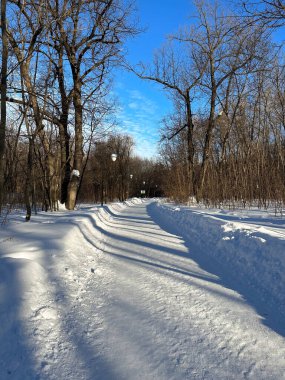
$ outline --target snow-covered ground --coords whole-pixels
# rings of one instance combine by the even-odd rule
[[[0,379],[25,380],[35,379],[106,380],[234,379],[285,380],[285,220],[262,211],[231,211],[181,207],[149,201],[143,202],[135,199],[124,204],[115,204],[103,207],[85,206],[74,212],[41,213],[33,217],[31,223],[25,223],[23,215],[11,216],[8,224],[0,228]]]

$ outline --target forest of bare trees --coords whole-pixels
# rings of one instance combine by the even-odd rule
[[[110,97],[112,69],[117,65],[125,63],[122,48],[126,40],[139,32],[134,19],[134,1],[114,0],[1,0],[1,111],[0,136],[0,206],[2,210],[14,204],[26,205],[26,220],[30,219],[33,209],[57,210],[59,201],[69,210],[74,209],[77,201],[104,202],[116,199],[123,200],[131,196],[167,196],[172,199],[187,202],[191,200],[213,205],[244,203],[266,207],[273,201],[283,207],[285,200],[285,64],[281,41],[273,42],[272,34],[283,28],[285,23],[285,6],[283,1],[236,2],[234,13],[213,1],[196,2],[196,16],[189,19],[189,25],[177,28],[177,32],[168,37],[164,45],[156,51],[152,64],[127,67],[142,79],[156,82],[173,101],[173,110],[165,118],[161,132],[160,160],[155,162],[133,156],[133,142],[130,136],[109,134],[105,131],[113,124],[114,105]],[[112,152],[118,156],[114,163],[110,158]]]
[[[32,206],[41,201],[44,208],[55,209],[58,199],[70,210],[74,209],[82,178],[87,152],[94,139],[94,135],[110,115],[112,106],[108,97],[109,89],[109,74],[113,67],[122,59],[121,51],[124,41],[137,33],[132,20],[132,4],[119,0],[75,1],[71,0],[39,1],[2,1],[2,46],[9,49],[9,68],[6,77],[7,93],[1,92],[1,98],[5,97],[7,119],[3,114],[1,129],[1,142],[6,141],[6,150],[1,146],[1,174],[2,181],[1,204],[15,202],[15,197],[26,204],[27,214],[26,219],[30,219]]]
[[[135,69],[137,75],[143,79],[153,81],[161,85],[173,102],[173,112],[165,118],[161,144],[161,156],[167,171],[164,188],[165,195],[180,201],[197,201],[213,205],[256,204],[261,207],[266,207],[272,201],[282,207],[285,197],[285,70],[283,53],[281,43],[273,43],[272,34],[285,23],[285,7],[282,1],[263,1],[246,5],[240,2],[237,15],[224,9],[215,2],[196,2],[197,12],[193,24],[179,29],[177,33],[169,37],[162,48],[157,51],[151,66],[141,65]]]

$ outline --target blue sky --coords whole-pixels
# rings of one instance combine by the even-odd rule
[[[169,113],[171,106],[171,102],[167,99],[166,94],[159,85],[148,81],[144,81],[129,73],[121,71],[117,73],[114,84],[114,90],[119,102],[117,117],[119,124],[117,131],[131,135],[134,139],[136,145],[134,151],[135,154],[145,158],[149,158],[154,157],[157,153],[157,143],[160,137],[159,132],[162,118]],[[177,31],[180,25],[185,24],[193,11],[192,0],[137,0],[138,12],[141,26],[147,28],[145,32],[141,34],[127,44],[129,62],[134,64],[139,62],[150,63],[155,49],[159,48],[165,40],[166,36]]]
[[[161,121],[171,111],[172,105],[161,86],[153,82],[141,80],[133,74],[123,71],[119,71],[116,76],[114,83],[114,91],[119,103],[117,114],[118,125],[117,132],[128,134],[133,137],[135,144],[134,154],[146,158],[156,157],[157,153],[157,144],[160,137],[159,130],[162,126]],[[165,40],[166,36],[177,31],[181,25],[189,24],[195,11],[192,0],[136,0],[141,27],[146,28],[146,31],[130,41],[127,45],[129,62],[135,64],[141,61],[146,64],[151,63],[154,51],[162,45]],[[275,39],[279,41],[284,39],[284,28],[280,28],[275,35]]]

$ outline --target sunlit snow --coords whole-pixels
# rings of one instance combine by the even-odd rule
[[[255,210],[231,211],[179,206],[147,200],[133,199],[122,204],[118,203],[103,207],[83,206],[73,212],[62,210],[56,213],[39,213],[28,223],[24,223],[24,215],[10,215],[8,223],[0,229],[0,380],[27,380],[33,379],[106,380],[138,380],[222,379],[285,380],[285,219],[263,211]]]

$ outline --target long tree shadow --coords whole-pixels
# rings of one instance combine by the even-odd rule
[[[265,325],[280,335],[285,336],[285,323],[284,325],[285,311],[281,308],[285,305],[279,305],[271,298],[269,294],[260,293],[257,288],[248,283],[245,283],[245,278],[240,276],[233,267],[227,267],[226,263],[218,262],[214,257],[209,255],[206,249],[197,245],[194,238],[188,235],[183,235],[176,225],[166,219],[161,217],[157,212],[155,203],[147,204],[147,212],[154,222],[158,224],[161,228],[170,233],[178,236],[184,239],[189,252],[189,257],[197,263],[202,269],[220,278],[220,284],[237,292],[242,295],[246,302],[256,310]],[[171,253],[177,254],[175,250]]]
[[[72,346],[77,359],[75,363],[61,363],[72,374],[74,364],[79,363],[84,369],[85,379],[108,379],[112,380],[119,379],[118,374],[114,373],[103,352],[90,341],[85,333],[88,322],[88,316],[80,316],[80,307],[75,307],[71,302],[72,298],[67,292],[66,282],[63,273],[52,271],[56,267],[55,263],[57,254],[61,252],[63,247],[60,243],[64,234],[68,233],[71,227],[78,226],[78,222],[72,222],[73,217],[64,217],[55,215],[53,220],[57,227],[55,231],[53,224],[42,222],[37,228],[37,234],[29,230],[29,224],[24,232],[17,231],[17,238],[21,243],[23,252],[30,247],[31,260],[26,252],[27,259],[16,258],[17,254],[9,256],[9,251],[4,257],[0,257],[0,336],[1,340],[0,375],[0,380],[24,380],[50,378],[59,375],[56,361],[64,359],[59,356],[51,360],[40,356],[40,348],[36,345],[43,339],[42,343],[49,344],[49,328],[41,324],[41,315],[40,311],[46,307],[46,300],[39,299],[34,312],[37,316],[35,325],[24,315],[22,310],[25,297],[34,297],[33,289],[24,287],[26,292],[24,296],[24,289],[20,271],[23,266],[29,263],[37,262],[44,268],[47,279],[45,286],[50,297],[48,306],[56,310],[60,305],[61,317],[59,328],[58,345]],[[37,334],[38,341],[33,339],[30,328],[34,328]],[[51,359],[54,353],[43,350]],[[86,215],[78,213],[76,217]],[[42,219],[45,220],[45,214],[42,214]],[[42,369],[40,364],[39,359],[42,363]],[[6,253],[2,251],[2,256]],[[69,364],[73,367],[68,368]],[[38,254],[38,258],[34,257]]]
[[[179,255],[183,256],[183,253],[178,249],[168,247],[161,244],[135,239],[129,236],[123,236],[118,232],[113,232],[105,230],[103,227],[98,225],[94,219],[94,218],[89,215],[85,215],[91,222],[94,228],[98,231],[103,235],[110,238],[117,240],[119,243],[122,242],[136,245],[140,245],[146,248],[159,250],[166,253],[175,253],[176,251],[177,255]],[[141,223],[140,222],[141,225],[145,223],[145,222]],[[86,239],[88,239],[87,236]],[[133,224],[133,219],[132,222]]]
[[[22,299],[23,291],[23,285],[19,278],[19,273],[28,261],[23,259],[19,260],[3,257],[0,260],[0,340],[1,344],[0,349],[0,380],[12,379],[25,380],[36,378],[35,363],[34,359],[31,353],[29,338],[26,333],[26,329],[25,322],[21,316]]]
[[[195,286],[197,286],[205,289],[210,293],[229,299],[235,302],[243,302],[236,297],[232,296],[221,290],[215,289],[209,284],[216,284],[225,287],[225,283],[223,283],[220,277],[208,271],[203,274],[195,271],[188,269],[187,265],[181,266],[176,263],[168,262],[167,259],[161,260],[157,257],[153,257],[152,254],[143,253],[138,247],[148,248],[165,253],[167,258],[174,254],[183,258],[184,259],[190,259],[189,255],[189,251],[186,253],[178,249],[175,250],[170,248],[163,247],[159,244],[149,243],[141,240],[128,237],[123,237],[119,234],[104,230],[104,229],[96,224],[96,219],[88,215],[87,216],[92,222],[94,228],[101,233],[103,237],[111,238],[104,245],[104,249],[103,253],[111,256],[115,259],[126,261],[135,265],[138,266],[144,267],[154,272],[160,273],[172,278],[176,281],[185,283],[187,285],[191,285],[196,279],[203,282],[195,282]],[[82,235],[87,242],[96,249],[101,249],[96,240],[81,226],[78,227]],[[118,242],[123,241],[131,244],[134,249],[128,249],[124,244],[124,255],[119,253],[115,252],[119,245],[117,246],[111,244],[110,241]],[[231,290],[231,286],[227,287]],[[164,236],[167,237],[168,233]]]
[[[202,276],[190,271],[185,271],[159,264],[150,262],[146,260],[136,258],[126,255],[114,254],[112,251],[104,250],[104,253],[106,253],[114,258],[130,262],[137,266],[137,265],[145,267],[155,272],[163,274],[173,278],[176,281],[182,282],[190,286],[196,280],[202,280],[204,285],[198,285],[198,282],[195,282],[195,286],[205,289],[209,292],[220,297],[225,298],[232,301],[236,303],[242,303],[242,301],[236,297],[232,295],[231,296],[225,292],[215,289],[206,283],[212,283],[222,285],[218,279],[217,281],[210,276]],[[182,275],[185,277],[178,276],[176,275]]]

